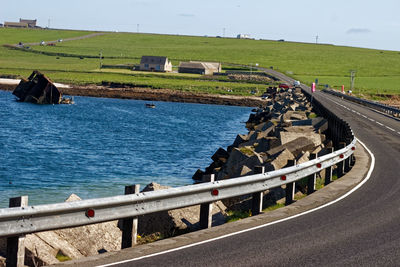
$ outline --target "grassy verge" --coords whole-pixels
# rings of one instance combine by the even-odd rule
[[[396,51],[385,51],[329,45],[271,41],[263,40],[249,40],[226,38],[213,38],[188,36],[124,33],[110,33],[91,38],[73,41],[58,43],[54,46],[35,46],[28,50],[22,51],[0,47],[0,74],[29,74],[34,68],[44,72],[51,71],[54,80],[61,80],[79,84],[93,81],[97,82],[102,79],[98,77],[93,77],[92,71],[97,70],[101,64],[137,64],[142,55],[153,55],[168,56],[175,67],[183,60],[199,60],[252,65],[258,64],[263,67],[272,67],[308,84],[318,79],[320,85],[328,84],[330,87],[339,88],[343,85],[348,89],[350,81],[349,70],[356,70],[355,87],[354,92],[365,95],[400,95],[400,53]],[[15,29],[1,28],[0,33],[0,45],[20,42],[33,42],[62,39],[90,34],[89,32],[77,31],[66,31]],[[115,79],[121,81],[132,82],[129,76],[108,76],[108,79]],[[230,70],[249,71],[250,68],[230,67]],[[192,84],[192,79],[186,79],[184,88],[188,88]],[[160,83],[156,79],[145,83],[153,83],[158,88]],[[68,77],[62,72],[69,72],[74,73]],[[182,85],[176,85],[173,89],[182,88]],[[162,87],[173,85],[166,83]],[[104,58],[100,60],[100,53]],[[203,90],[200,85],[199,90]]]

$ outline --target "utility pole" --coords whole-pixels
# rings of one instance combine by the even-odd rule
[[[225,37],[225,30],[227,29],[223,28],[223,37]]]
[[[48,24],[47,28],[50,28],[50,17],[48,20]]]
[[[102,53],[102,49],[99,54],[100,64],[100,70],[102,67],[102,60],[103,56]]]
[[[315,36],[316,40],[316,44],[318,44],[318,40],[319,36],[317,35]]]
[[[139,24],[137,24],[137,33],[139,33]]]
[[[356,70],[350,70],[350,90],[353,91],[354,87],[354,82],[355,78]]]

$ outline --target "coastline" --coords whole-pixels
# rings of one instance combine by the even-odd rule
[[[108,98],[131,99],[153,101],[180,102],[205,104],[226,105],[237,106],[258,107],[266,102],[259,97],[251,96],[218,95],[216,94],[205,94],[165,89],[158,89],[123,87],[115,87],[91,85],[81,86],[69,85],[58,89],[65,95],[76,96],[101,97]],[[13,91],[17,85],[14,84],[0,84],[0,90]]]

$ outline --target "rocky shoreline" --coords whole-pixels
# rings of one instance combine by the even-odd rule
[[[223,105],[257,107],[266,103],[260,97],[250,96],[221,95],[213,94],[206,94],[166,89],[155,89],[145,88],[127,87],[119,84],[117,85],[112,85],[104,86],[92,85],[80,86],[72,85],[58,89],[65,95],[78,96],[99,97],[110,98],[131,99],[153,101],[179,102],[190,103],[210,104]],[[13,91],[17,85],[14,84],[0,84],[0,90]]]

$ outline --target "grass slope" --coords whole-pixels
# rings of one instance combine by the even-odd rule
[[[87,39],[59,43],[56,47],[44,46],[36,46],[32,48],[36,52],[43,52],[49,55],[0,48],[0,73],[28,75],[32,69],[39,69],[45,72],[50,72],[52,79],[66,81],[73,81],[77,83],[98,82],[105,73],[98,73],[100,61],[98,57],[100,52],[105,57],[102,64],[127,64],[138,63],[142,55],[157,55],[168,56],[175,66],[182,60],[205,60],[244,64],[248,65],[257,63],[261,66],[266,67],[272,66],[279,71],[286,73],[306,83],[312,83],[317,77],[320,84],[328,84],[332,87],[339,88],[343,83],[347,89],[350,83],[349,70],[357,70],[355,82],[356,92],[371,94],[400,94],[400,53],[396,51],[388,51],[327,45],[321,45],[300,43],[222,38],[126,33],[109,33]],[[56,39],[89,34],[88,32],[68,31],[0,29],[0,44]],[[122,74],[114,71],[106,79],[119,81],[136,79],[143,83],[143,76]],[[159,87],[165,80],[165,86],[173,86],[172,79],[161,76],[148,78],[146,84],[156,83]],[[182,85],[182,79],[177,86],[187,87],[193,80],[189,79],[186,85]]]

